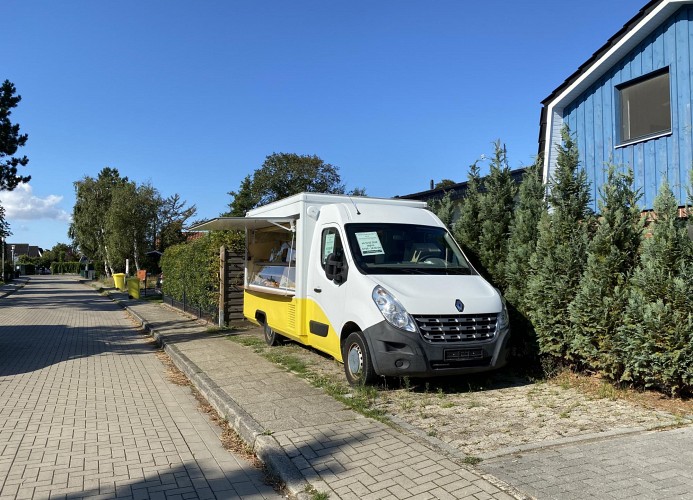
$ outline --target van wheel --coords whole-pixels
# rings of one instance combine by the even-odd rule
[[[343,358],[346,377],[348,381],[352,386],[361,385],[367,385],[371,384],[375,381],[376,377],[371,358],[368,348],[362,333],[357,331],[352,333],[348,336],[343,348],[342,356]]]
[[[276,346],[282,344],[283,337],[275,331],[269,326],[266,321],[263,326],[265,340],[268,346]]]

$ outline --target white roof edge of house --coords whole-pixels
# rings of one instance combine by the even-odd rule
[[[576,97],[601,77],[611,66],[615,62],[622,58],[650,34],[661,22],[672,14],[683,5],[693,3],[691,0],[666,0],[658,5],[638,23],[622,38],[595,62],[569,86],[547,104],[544,150],[544,166],[543,171],[544,183],[548,182],[550,162],[552,155],[550,155],[552,145],[550,139],[552,135],[554,114],[556,110],[562,110],[567,102]]]

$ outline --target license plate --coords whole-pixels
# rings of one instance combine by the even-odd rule
[[[470,349],[448,350],[444,350],[444,359],[447,361],[458,361],[463,360],[478,359],[483,358],[483,350],[479,348],[480,349]]]

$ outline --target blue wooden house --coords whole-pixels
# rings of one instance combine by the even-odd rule
[[[689,170],[693,167],[693,136],[692,115],[693,93],[693,0],[651,0],[616,34],[547,98],[542,103],[539,151],[543,155],[545,183],[556,169],[557,147],[561,140],[561,128],[566,125],[577,140],[581,163],[592,184],[592,196],[595,210],[599,186],[604,183],[606,165],[610,163],[632,167],[636,185],[642,192],[641,207],[651,209],[663,177],[667,179],[681,206],[686,203]]]

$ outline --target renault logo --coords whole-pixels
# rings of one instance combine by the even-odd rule
[[[455,301],[455,305],[456,309],[460,312],[463,312],[464,308],[464,305],[460,299],[458,299]]]

